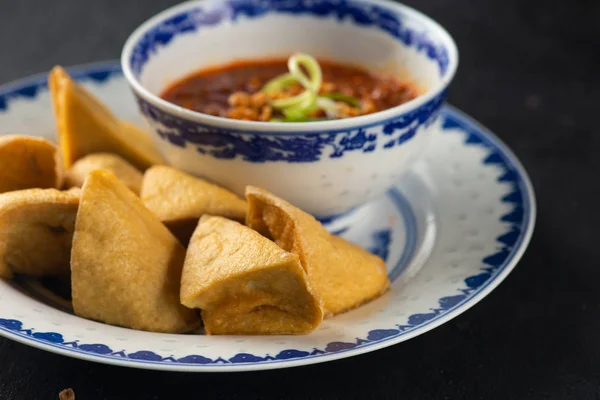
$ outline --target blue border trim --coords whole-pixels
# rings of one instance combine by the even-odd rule
[[[350,131],[365,130],[377,126],[397,123],[389,128],[388,135],[393,133],[394,130],[408,126],[415,121],[432,123],[434,121],[430,117],[436,115],[438,110],[442,107],[447,95],[448,89],[444,88],[435,96],[414,110],[398,115],[368,123],[344,128],[335,128],[318,131],[318,134],[337,134]],[[159,122],[167,127],[176,129],[187,123],[192,123],[196,126],[209,130],[213,130],[217,129],[221,132],[234,134],[274,136],[279,137],[309,135],[314,135],[314,129],[307,128],[300,130],[278,132],[243,129],[233,129],[222,127],[216,128],[211,125],[203,124],[197,121],[185,120],[182,123],[182,117],[175,117],[144,100],[134,93],[138,106],[143,114],[147,116],[151,119]],[[168,139],[167,135],[161,137]],[[301,125],[310,126],[308,123]],[[192,143],[194,142],[188,139],[186,140]]]
[[[4,112],[8,111],[12,100],[20,98],[27,98],[32,99],[36,97],[41,90],[47,90],[48,86],[47,82],[48,73],[41,73],[5,84],[0,87],[0,112]],[[115,77],[123,77],[120,65],[115,61],[102,62],[86,64],[66,69],[72,78],[78,81],[86,81],[91,80],[99,83],[107,81]]]
[[[350,22],[357,26],[375,28],[407,46],[415,49],[437,64],[441,77],[447,72],[449,63],[448,50],[441,44],[433,40],[426,26],[408,15],[383,5],[351,0],[339,0],[335,3],[330,0],[226,0],[211,8],[199,6],[183,10],[165,19],[158,21],[139,38],[130,55],[129,63],[134,74],[139,78],[148,60],[162,47],[166,46],[177,36],[222,24],[224,22],[237,23],[241,17],[248,19],[260,19],[269,14],[280,14],[298,16],[308,15],[317,19],[331,18],[339,23]],[[410,21],[419,26],[419,30],[413,29],[405,21]]]
[[[239,354],[227,360],[221,358],[211,359],[198,355],[192,355],[176,359],[170,356],[164,357],[149,351],[142,351],[126,354],[122,351],[116,352],[102,344],[80,344],[77,340],[69,342],[65,341],[61,334],[54,332],[36,332],[32,329],[23,329],[21,321],[0,319],[0,330],[6,332],[8,337],[17,336],[32,341],[69,351],[113,360],[126,359],[134,363],[149,364],[173,364],[194,366],[208,364],[215,367],[225,366],[234,364],[241,365],[283,362],[293,359],[322,357],[332,353],[338,354],[361,348],[376,345],[395,339],[417,329],[421,329],[471,302],[474,297],[489,287],[514,259],[521,248],[526,237],[530,234],[532,217],[533,193],[529,192],[518,163],[499,140],[489,132],[467,117],[452,109],[443,108],[444,129],[461,129],[465,135],[464,145],[480,146],[489,150],[488,156],[483,160],[483,164],[496,164],[505,171],[498,181],[512,184],[513,191],[499,200],[512,205],[512,209],[500,218],[500,222],[508,224],[509,229],[495,240],[502,246],[499,251],[484,258],[481,262],[485,265],[480,273],[465,279],[466,288],[459,290],[459,293],[439,299],[439,307],[425,313],[411,315],[408,319],[408,323],[390,328],[370,331],[365,339],[357,339],[354,343],[334,342],[329,344],[323,349],[315,349],[311,352],[289,349],[281,352],[275,356],[268,355],[261,357],[249,354]],[[13,98],[24,97],[35,98],[38,90],[46,86],[45,79],[34,77],[0,89],[0,112],[5,111]],[[94,66],[83,67],[73,70],[76,78],[103,81],[118,73],[118,66],[106,67]],[[36,87],[33,91],[26,89]]]
[[[444,103],[447,91],[445,89],[425,103],[408,112],[367,124],[346,128],[273,133],[256,130],[232,130],[228,128],[219,128],[179,116],[155,106],[136,94],[136,100],[141,113],[156,125],[154,131],[161,140],[174,146],[182,148],[191,147],[201,154],[206,154],[219,159],[232,159],[238,157],[245,161],[256,163],[283,161],[293,163],[315,162],[323,158],[342,158],[346,152],[359,152],[368,153],[377,150],[389,151],[407,143],[435,121]],[[375,126],[376,130],[367,130]]]

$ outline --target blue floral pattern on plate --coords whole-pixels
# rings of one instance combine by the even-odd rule
[[[464,286],[453,293],[449,293],[439,298],[437,307],[407,316],[405,323],[369,330],[366,335],[353,341],[331,342],[324,346],[310,351],[293,349],[285,349],[273,355],[242,353],[227,357],[210,357],[200,354],[191,354],[181,357],[174,357],[154,349],[142,349],[134,351],[124,351],[102,343],[85,343],[69,337],[68,333],[48,331],[38,331],[35,327],[25,326],[21,320],[13,318],[0,318],[0,329],[11,336],[82,354],[86,354],[108,359],[126,359],[136,363],[225,366],[235,364],[256,364],[284,362],[293,359],[307,359],[342,353],[383,343],[397,338],[433,323],[481,297],[488,286],[496,284],[502,274],[520,255],[532,229],[533,195],[527,183],[527,179],[517,162],[497,140],[482,128],[451,108],[443,108],[441,114],[443,123],[442,128],[453,134],[458,130],[463,136],[463,146],[473,146],[483,149],[487,155],[481,162],[485,165],[494,165],[503,172],[496,181],[510,186],[511,190],[497,201],[508,206],[508,211],[502,214],[498,222],[507,228],[496,239],[497,249],[481,260],[482,268],[475,274],[464,279]],[[13,100],[25,98],[34,99],[46,86],[45,79],[39,77],[22,83],[6,86],[0,90],[0,112],[8,111]],[[102,82],[120,74],[118,67],[111,65],[102,68],[73,70],[73,76],[80,79]],[[371,250],[385,258],[389,251],[389,232],[382,230],[373,233],[374,244]]]

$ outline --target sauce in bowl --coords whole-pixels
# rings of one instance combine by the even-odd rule
[[[202,113],[227,118],[255,121],[306,122],[327,119],[345,118],[368,114],[391,108],[412,100],[418,95],[417,90],[413,85],[394,77],[375,74],[359,67],[312,59],[319,71],[311,70],[315,65],[310,64],[300,64],[298,70],[317,84],[316,79],[321,76],[317,86],[303,85],[301,77],[295,81],[288,74],[290,60],[282,59],[240,61],[192,73],[167,88],[161,95],[163,99],[185,108]],[[286,100],[297,98],[299,102],[280,107]],[[312,98],[307,92],[311,90],[315,93]],[[305,99],[299,98],[304,94]]]

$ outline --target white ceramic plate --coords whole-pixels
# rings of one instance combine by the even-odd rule
[[[424,160],[383,197],[346,216],[326,223],[329,229],[377,253],[386,260],[390,277],[393,281],[392,290],[382,297],[358,309],[325,321],[314,333],[303,336],[215,336],[158,334],[115,327],[73,316],[67,303],[37,282],[25,280],[0,281],[0,335],[46,350],[87,360],[132,367],[184,371],[232,371],[282,368],[330,361],[380,349],[404,341],[433,329],[468,309],[495,288],[517,264],[531,238],[535,217],[534,193],[527,174],[513,154],[490,132],[457,110],[447,106],[440,117]],[[0,134],[15,133],[33,134],[53,139],[55,128],[45,75],[28,78],[0,88]],[[141,123],[128,87],[116,62],[74,67],[70,72],[122,117]]]

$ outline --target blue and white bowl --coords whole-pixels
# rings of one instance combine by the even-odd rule
[[[246,185],[251,184],[268,189],[313,214],[323,217],[339,214],[380,196],[405,172],[424,150],[432,123],[437,117],[458,64],[458,55],[454,41],[442,27],[426,16],[404,5],[378,0],[204,0],[183,3],[160,13],[143,24],[131,35],[124,47],[121,60],[123,71],[135,95],[141,112],[156,135],[155,141],[168,162],[178,168],[209,179],[242,194]],[[403,76],[412,79],[424,93],[408,103],[377,113],[348,119],[307,123],[277,123],[240,121],[211,116],[188,110],[161,99],[159,95],[170,83],[201,68],[230,62],[237,59],[258,59],[268,57],[286,57],[297,51],[344,63],[359,64],[371,70]]]

